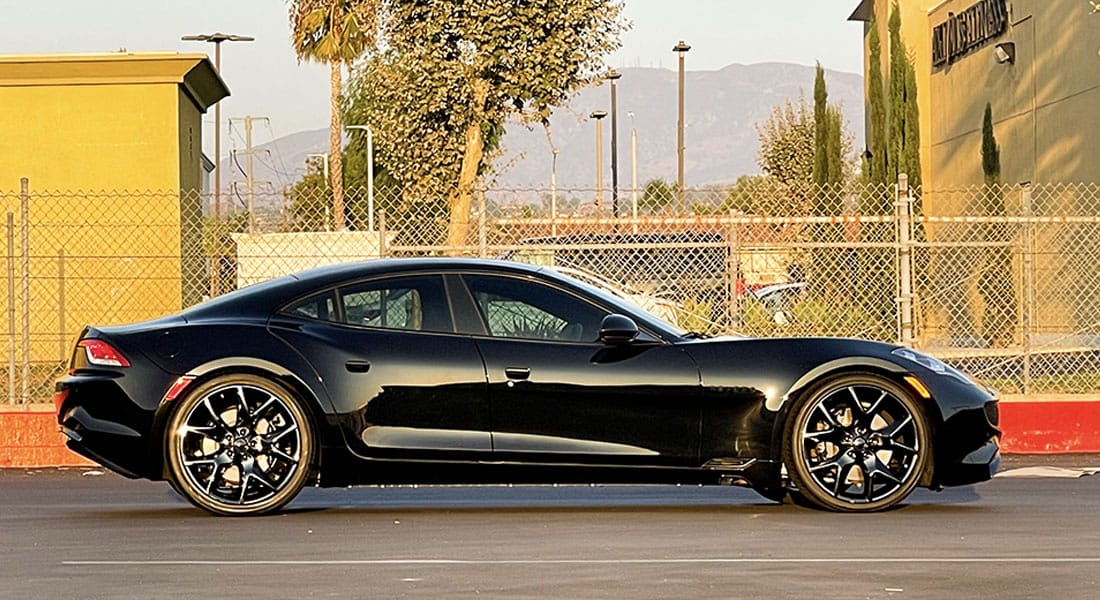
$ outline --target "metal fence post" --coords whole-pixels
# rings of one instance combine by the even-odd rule
[[[1021,185],[1021,197],[1022,211],[1025,218],[1022,262],[1023,266],[1022,280],[1023,290],[1021,295],[1022,309],[1020,313],[1021,317],[1023,354],[1022,375],[1023,393],[1028,396],[1031,392],[1031,373],[1032,359],[1031,336],[1034,302],[1034,280],[1033,263],[1035,246],[1034,233],[1034,223],[1032,217],[1032,190],[1029,182]]]
[[[66,296],[65,277],[65,251],[63,247],[58,250],[58,312],[59,334],[59,355],[62,368],[66,364],[68,356],[68,349],[66,335],[65,302]]]
[[[7,212],[7,281],[8,287],[7,291],[8,309],[8,349],[9,353],[7,374],[8,382],[8,402],[14,405],[16,397],[15,393],[16,343],[15,266],[14,227],[14,216],[12,212]]]
[[[727,305],[727,321],[735,330],[741,327],[741,294],[743,287],[741,274],[738,232],[738,224],[734,221],[735,211],[731,209],[728,214],[731,218],[727,235],[727,241],[729,260],[727,268],[730,281],[730,299]]]
[[[479,257],[484,258],[487,256],[487,233],[486,229],[487,225],[486,204],[485,191],[483,187],[478,194],[478,221]]]
[[[378,234],[379,238],[378,243],[378,247],[379,257],[382,258],[388,256],[387,240],[386,213],[386,209],[380,209],[378,212]]]
[[[29,243],[29,178],[21,178],[20,207],[22,267],[21,279],[22,329],[22,375],[21,388],[22,402],[26,404],[29,400],[30,366],[30,268]]]
[[[898,177],[896,188],[895,215],[897,223],[898,257],[898,337],[902,345],[911,346],[913,342],[912,272],[912,231],[911,198],[907,174],[901,173]]]

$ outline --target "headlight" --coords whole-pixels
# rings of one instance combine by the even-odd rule
[[[909,361],[914,362],[935,373],[955,377],[965,382],[970,383],[969,378],[960,371],[935,358],[915,351],[908,348],[899,348],[891,352],[893,355]]]

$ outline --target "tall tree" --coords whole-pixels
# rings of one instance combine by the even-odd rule
[[[892,5],[888,23],[890,54],[888,124],[887,171],[890,182],[902,173],[907,173],[911,187],[919,187],[922,178],[919,153],[919,122],[915,70],[901,36],[901,20],[899,7],[895,1]]]
[[[837,212],[839,208],[836,186],[842,182],[844,177],[844,158],[841,140],[842,132],[842,115],[839,107],[828,104],[828,96],[823,68],[818,62],[814,88],[814,155],[813,178],[816,188],[816,206],[818,214],[829,214]]]
[[[445,197],[451,213],[446,244],[452,247],[466,245],[474,187],[479,175],[486,170],[488,139],[513,115],[525,122],[546,122],[553,107],[559,106],[579,88],[592,82],[604,68],[603,57],[619,46],[619,34],[626,25],[621,20],[621,0],[533,0],[519,4],[511,0],[455,0],[444,2],[426,2],[415,0],[383,0],[386,20],[384,49],[356,73],[359,103],[375,130],[377,141],[391,158],[394,175],[405,185],[408,199]]]
[[[343,191],[342,134],[340,106],[340,96],[342,88],[342,69],[376,43],[377,19],[380,0],[291,0],[289,10],[293,45],[299,60],[327,63],[330,68],[330,178],[333,197],[333,214],[335,230],[346,229]]]
[[[815,179],[815,136],[816,126],[813,109],[803,96],[796,102],[790,100],[773,108],[767,120],[755,126],[760,144],[757,159],[762,171],[785,186],[789,200],[795,203],[787,209],[802,212],[810,209],[811,184]],[[839,110],[829,106],[824,119],[827,132],[832,127],[832,134],[826,133],[826,149],[831,144],[839,150],[834,150],[839,175],[835,181],[840,182],[846,174],[843,167],[846,157],[850,155],[853,137],[844,129]],[[826,182],[830,175],[826,171]],[[829,117],[830,112],[834,113],[834,117]]]
[[[987,186],[1000,184],[1000,150],[995,138],[993,126],[991,104],[987,102],[983,116],[981,158],[984,182]]]
[[[827,94],[824,71],[819,61],[816,67],[814,90],[814,154],[813,181],[820,188],[828,184],[829,166],[829,158],[827,146],[828,132],[828,115]]]
[[[874,20],[870,23],[868,92],[870,100],[869,104],[870,130],[870,152],[868,180],[872,183],[884,186],[890,183],[890,177],[888,169],[888,135],[885,102],[885,92],[881,64],[881,45],[876,24]]]

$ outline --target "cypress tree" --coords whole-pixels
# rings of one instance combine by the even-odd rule
[[[815,185],[820,189],[829,182],[829,159],[827,145],[828,132],[827,111],[827,93],[824,76],[824,70],[818,61],[816,68],[816,74],[814,86],[814,163],[812,172]]]
[[[988,102],[984,112],[982,130],[982,146],[981,153],[984,181],[986,185],[995,185],[1000,183],[1000,168],[999,149],[994,135],[991,108]]]
[[[869,171],[866,175],[871,183],[884,185],[891,182],[887,171],[887,123],[884,96],[885,92],[881,66],[881,45],[876,24],[873,20],[870,25],[869,55],[870,65],[868,80],[870,130],[870,147],[871,157],[868,165]],[[867,207],[877,212],[876,207]]]
[[[909,178],[909,186],[920,189],[922,179],[920,157],[920,143],[919,110],[917,95],[915,71],[912,60],[906,57],[904,62],[905,66],[905,116],[903,134],[904,155],[903,159],[904,169]],[[919,205],[914,207],[914,214],[920,214]]]
[[[904,152],[904,122],[906,114],[905,105],[906,100],[905,87],[905,52],[900,35],[900,10],[895,2],[892,7],[888,22],[889,48],[889,60],[890,66],[888,80],[888,125],[887,182],[893,183],[903,168],[902,163]]]

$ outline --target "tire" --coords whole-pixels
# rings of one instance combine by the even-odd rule
[[[813,387],[799,399],[785,425],[783,457],[795,490],[790,495],[815,507],[840,512],[870,512],[887,509],[904,500],[915,488],[928,466],[932,451],[930,427],[924,412],[912,394],[890,380],[872,374],[850,374],[828,379]]]
[[[168,423],[165,433],[165,457],[173,487],[196,506],[215,514],[242,516],[267,514],[279,510],[298,494],[311,474],[316,445],[314,429],[300,399],[287,388],[272,380],[248,374],[235,374],[217,377],[198,386],[180,401]]]

